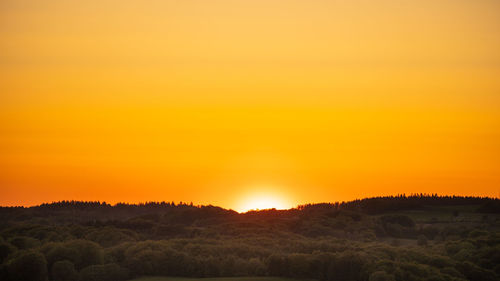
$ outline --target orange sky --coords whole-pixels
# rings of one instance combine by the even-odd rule
[[[0,4],[0,205],[29,205],[65,199],[138,202],[143,201],[192,201],[197,204],[212,204],[239,210],[248,205],[248,198],[275,198],[285,207],[311,202],[340,201],[369,196],[419,192],[445,194],[500,196],[500,4],[497,0],[350,1],[300,0],[150,0],[146,1],[118,0],[65,1],[61,0],[2,0]]]

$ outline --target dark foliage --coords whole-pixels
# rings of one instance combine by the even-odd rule
[[[67,260],[62,260],[54,263],[51,268],[51,279],[55,281],[77,281],[79,277],[77,271],[76,271],[73,263]]]
[[[7,272],[9,280],[16,281],[24,281],[28,280],[33,281],[43,281],[47,280],[48,275],[47,264],[44,256],[37,252],[33,251],[21,252],[20,254],[7,263]]]
[[[117,281],[145,275],[200,277],[239,276],[274,276],[342,281],[465,280],[500,280],[500,216],[496,210],[499,200],[495,199],[470,197],[446,197],[419,195],[401,196],[381,197],[347,202],[303,205],[295,209],[254,211],[243,214],[213,206],[196,206],[180,203],[154,202],[136,205],[65,201],[28,208],[18,207],[0,207],[0,280]]]

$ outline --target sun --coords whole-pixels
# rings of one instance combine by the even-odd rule
[[[267,193],[262,194],[256,194],[245,196],[239,205],[237,211],[241,213],[253,210],[278,209],[287,209],[291,208],[291,205],[287,203],[287,202],[283,197],[273,194]]]

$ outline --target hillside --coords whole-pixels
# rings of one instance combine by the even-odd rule
[[[474,197],[403,196],[381,197],[331,204],[311,204],[288,210],[253,211],[242,214],[219,207],[169,203],[123,204],[112,205],[98,202],[60,202],[31,207],[0,207],[0,280],[126,280],[143,276],[206,277],[265,276],[326,280],[497,280],[500,276],[500,200]]]

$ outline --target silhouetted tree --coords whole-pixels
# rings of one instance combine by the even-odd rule
[[[47,264],[45,257],[41,254],[37,252],[33,251],[27,251],[20,254],[8,263],[7,268],[9,279],[11,281],[45,281],[48,279]]]
[[[51,268],[51,279],[55,281],[77,281],[79,276],[77,271],[76,271],[73,263],[67,260],[62,260],[64,261],[58,261],[53,264]]]
[[[5,261],[8,256],[16,251],[16,248],[9,243],[5,242],[0,242],[0,264],[1,264]]]

